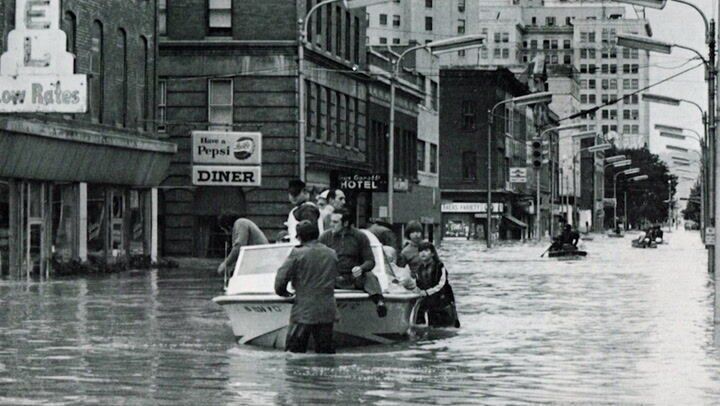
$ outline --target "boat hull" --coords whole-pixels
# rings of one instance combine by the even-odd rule
[[[657,244],[653,242],[648,243],[646,242],[642,242],[637,240],[633,240],[632,243],[632,247],[637,248],[657,248]]]
[[[336,348],[381,344],[387,344],[407,339],[413,326],[421,296],[414,293],[384,295],[388,312],[385,318],[378,317],[375,305],[364,292],[357,291],[335,293],[338,312],[338,318],[334,326],[333,340]],[[269,295],[240,294],[220,296],[213,299],[217,304],[221,305],[228,315],[234,335],[238,343],[270,348],[285,349],[292,299]]]
[[[552,258],[573,258],[577,257],[578,258],[587,256],[587,252],[579,250],[571,251],[559,250],[561,251],[550,251],[549,253],[549,257]]]

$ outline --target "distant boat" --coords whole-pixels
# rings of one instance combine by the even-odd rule
[[[578,249],[574,247],[572,248],[564,247],[563,249],[555,250],[549,250],[548,256],[551,258],[578,259],[587,256],[587,252]]]
[[[643,239],[644,240],[633,239],[631,243],[632,247],[637,248],[657,248],[657,243],[653,242],[649,242]]]

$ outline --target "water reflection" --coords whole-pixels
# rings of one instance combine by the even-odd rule
[[[696,234],[678,232],[671,234],[671,244],[652,251],[630,249],[629,240],[598,237],[585,243],[590,255],[585,261],[557,261],[539,257],[545,246],[533,243],[501,246],[488,251],[480,243],[464,241],[448,242],[441,252],[449,268],[463,328],[459,330],[419,330],[411,341],[388,347],[370,347],[348,350],[334,356],[298,355],[235,345],[226,317],[211,300],[222,284],[206,270],[191,269],[131,273],[93,278],[74,278],[29,283],[0,280],[0,404],[259,404],[340,404],[344,403],[419,404],[578,402],[709,404],[720,398],[720,357],[714,343],[712,315],[713,283],[705,271],[705,253]]]

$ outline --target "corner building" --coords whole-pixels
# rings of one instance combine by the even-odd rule
[[[45,4],[31,6],[47,8],[42,15],[47,17],[59,10],[59,28],[66,37],[53,44],[74,55],[73,73],[87,75],[87,86],[79,97],[87,99],[87,111],[73,114],[47,113],[0,113],[0,266],[0,273],[17,275],[34,272],[49,273],[52,262],[87,261],[110,263],[123,256],[144,255],[155,259],[158,253],[157,186],[162,180],[177,147],[159,137],[154,128],[155,42],[155,2],[142,0],[84,0],[62,1],[53,0]],[[0,29],[3,53],[8,53],[9,33],[16,28],[16,7],[26,3],[17,0],[0,1]]]
[[[299,125],[300,121],[298,76],[298,23],[318,1],[173,0],[159,3],[159,98],[163,130],[178,147],[178,152],[162,185],[162,249],[167,255],[223,257],[228,236],[224,218],[246,217],[252,219],[273,241],[284,228],[290,206],[287,193],[288,180],[299,177]],[[339,2],[320,7],[311,18],[304,54],[306,181],[314,195],[336,184],[340,175],[370,173],[366,153],[367,87],[364,10],[347,10]],[[193,186],[191,177],[192,157],[191,133],[198,130],[256,132],[262,133],[261,186]],[[359,219],[369,217],[363,210],[368,198],[364,192],[347,196]]]

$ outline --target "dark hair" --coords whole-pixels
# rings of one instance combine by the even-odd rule
[[[340,214],[341,216],[341,224],[343,224],[346,222],[352,224],[353,220],[350,211],[344,208],[339,208],[341,209],[337,209],[332,212],[332,215]]]
[[[294,180],[290,180],[288,186],[288,193],[294,197],[297,196],[305,189],[306,185],[302,180],[298,179],[292,179]]]
[[[417,248],[418,252],[418,253],[423,251],[428,250],[432,253],[433,260],[437,263],[441,263],[439,256],[435,247],[431,242],[427,241],[422,241],[424,242],[419,243]]]
[[[319,230],[315,224],[308,220],[303,220],[298,223],[296,227],[296,231],[298,239],[303,243],[315,240],[319,237]]]
[[[415,220],[411,220],[411,221],[407,223],[405,230],[405,238],[409,238],[410,234],[414,232],[418,232],[423,233],[423,228],[421,224],[417,221]]]

